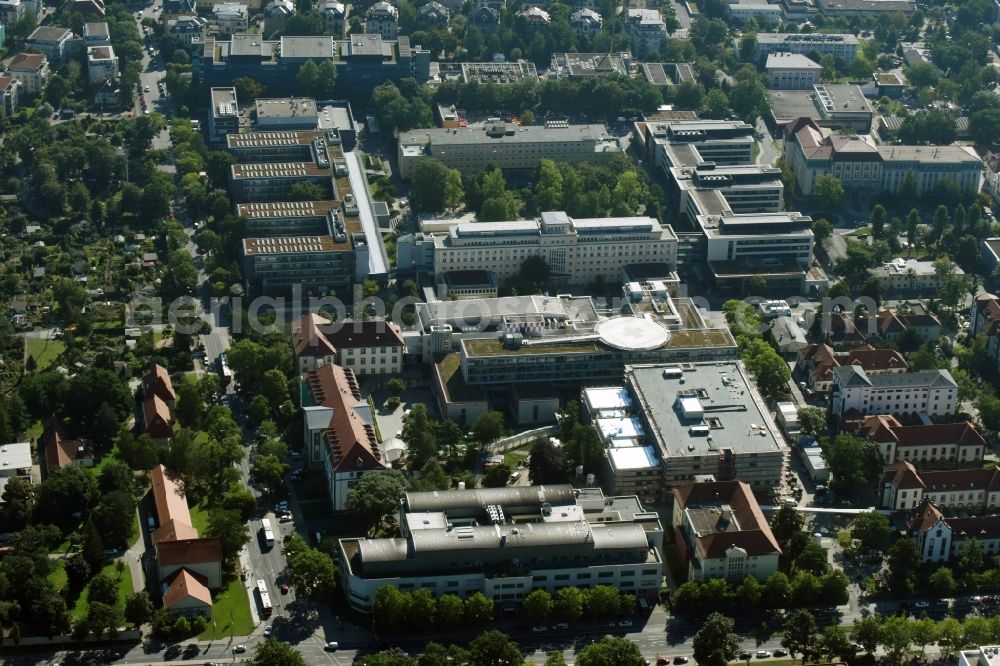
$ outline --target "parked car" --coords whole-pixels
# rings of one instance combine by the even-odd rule
[[[684,656],[677,656],[673,658],[673,664],[678,665],[688,664],[688,658]]]
[[[914,603],[914,607],[918,609],[926,609],[930,607],[930,603],[925,600],[919,600]]]
[[[769,658],[773,655],[770,651],[764,650],[758,650],[756,653],[756,657],[759,659],[764,659]]]
[[[241,654],[246,652],[246,646],[242,644],[237,644],[239,645],[235,645],[232,649],[233,653],[237,654]]]
[[[329,641],[324,646],[324,650],[329,651],[336,651],[339,647],[338,642],[334,641]]]
[[[289,587],[286,583],[282,583],[280,586],[280,590],[282,594],[287,594],[289,591]]]
[[[269,637],[272,635],[273,631],[273,626],[269,625],[264,628],[263,632],[263,636],[265,637]]]
[[[787,650],[780,648],[774,650],[773,655],[776,657],[785,657],[788,655]]]

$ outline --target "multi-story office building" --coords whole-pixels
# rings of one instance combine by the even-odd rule
[[[323,37],[284,36],[279,40],[266,40],[257,34],[234,34],[229,40],[205,39],[201,49],[194,52],[192,59],[192,72],[204,85],[231,85],[235,79],[246,76],[253,78],[273,90],[291,93],[298,70],[306,61],[331,60],[336,68],[338,83],[346,88],[372,88],[385,81],[412,77],[419,81],[426,81],[430,76],[430,52],[424,49],[411,47],[408,36],[400,36],[395,40],[383,40],[379,34],[352,34],[345,40]]]
[[[670,176],[670,167],[696,167],[702,163],[709,162],[723,166],[752,164],[755,144],[753,127],[741,121],[723,120],[695,120],[689,121],[645,122],[644,158],[646,162],[660,170],[666,178]]]
[[[569,125],[565,123],[548,123],[544,126],[520,126],[501,122],[488,124],[484,127],[472,127],[445,129],[417,129],[402,133],[398,140],[398,160],[401,178],[409,179],[416,165],[423,159],[433,158],[466,175],[479,173],[489,166],[507,170],[533,170],[544,157],[559,162],[606,162],[622,154],[621,146],[603,125]]]
[[[218,142],[225,141],[227,135],[239,133],[239,111],[235,87],[227,88],[212,88],[210,92],[211,104],[208,127],[208,137],[210,142]]]
[[[234,199],[245,202],[263,202],[288,198],[297,183],[312,183],[322,188],[329,194],[333,172],[333,168],[320,166],[312,162],[268,162],[270,163],[232,164],[230,187]]]
[[[957,385],[948,370],[933,370],[895,374],[868,375],[863,369],[851,365],[834,369],[831,390],[831,414],[837,419],[876,414],[918,414],[925,413],[931,416],[946,416],[954,413],[958,404]]]
[[[978,192],[983,182],[983,163],[973,148],[965,146],[907,146],[878,144],[868,135],[846,135],[834,133],[809,121],[795,131],[786,143],[786,157],[803,194],[811,194],[818,175],[831,174],[840,179],[845,189],[853,194],[877,195],[883,192],[896,193],[909,173],[913,175],[918,195],[933,189],[947,180],[966,191]]]
[[[92,46],[87,48],[87,66],[88,78],[91,83],[101,82],[118,77],[118,60],[112,46]]]
[[[811,90],[815,84],[819,84],[822,66],[803,54],[786,52],[775,52],[767,55],[765,68],[770,89],[787,90]]]
[[[46,55],[50,63],[58,65],[63,63],[67,55],[69,43],[73,36],[71,30],[67,28],[50,26],[38,26],[25,41],[25,46],[29,48],[36,48]]]
[[[254,125],[256,130],[262,132],[298,130],[313,130],[319,125],[319,110],[316,102],[313,98],[290,97],[288,98],[258,98],[254,104]]]
[[[877,267],[868,269],[868,274],[879,283],[883,294],[893,294],[931,295],[941,287],[943,280],[936,269],[933,261],[922,261],[911,259],[896,258]],[[964,275],[964,271],[959,266],[953,266],[952,271],[954,275]]]
[[[712,475],[719,481],[739,480],[747,483],[753,491],[767,492],[780,485],[787,458],[788,450],[767,406],[740,361],[709,363],[679,363],[675,365],[630,365],[625,370],[625,384],[632,402],[642,421],[647,443],[655,447],[661,460],[663,484],[669,488],[685,485],[704,475]]]
[[[908,16],[912,15],[916,9],[916,0],[816,0],[819,12],[829,18],[846,17],[876,17],[898,13]]]
[[[855,35],[847,33],[775,33],[759,32],[756,36],[756,47],[754,51],[754,59],[762,63],[770,53],[785,52],[807,55],[815,53],[821,57],[825,55],[832,55],[843,63],[850,64],[856,59],[859,46],[859,40]]]
[[[345,235],[340,242],[333,235],[317,236],[289,236],[262,238],[247,238],[243,240],[243,269],[248,291],[259,294],[289,294],[297,286],[301,288],[303,295],[321,295],[338,288],[343,288],[351,284],[356,273],[356,252]]]
[[[362,398],[360,388],[353,372],[349,369],[332,364],[319,367],[304,374],[300,379],[300,393],[302,402],[304,447],[307,463],[313,467],[322,467],[327,483],[327,489],[334,511],[346,510],[346,497],[359,478],[368,471],[387,469],[383,453],[379,447],[369,404]]]
[[[304,373],[325,365],[338,364],[352,371],[357,375],[398,375],[402,370],[404,343],[400,329],[393,323],[382,320],[333,322],[316,314],[309,314],[293,322],[291,326],[293,348],[296,356],[299,372]]]
[[[340,540],[340,576],[347,599],[355,611],[370,612],[378,589],[390,583],[402,590],[429,589],[436,595],[448,593],[464,597],[479,591],[499,604],[516,604],[536,588],[553,592],[568,586],[610,585],[622,591],[643,596],[656,594],[662,577],[662,527],[655,512],[647,512],[636,497],[605,497],[599,489],[557,485],[407,493],[400,506],[400,537],[379,539],[347,538]]]
[[[433,243],[430,266],[399,264],[401,270],[432,270],[435,275],[464,270],[487,270],[495,273],[499,282],[517,274],[525,260],[540,256],[547,261],[553,281],[571,284],[588,284],[599,276],[611,281],[619,281],[625,264],[660,263],[672,271],[676,265],[676,237],[669,225],[661,225],[656,219],[647,217],[572,219],[562,212],[543,212],[539,219],[508,222],[477,222],[452,224],[447,232],[412,237],[412,243]],[[418,250],[406,249],[404,257],[427,256]]]
[[[696,221],[705,238],[706,260],[717,289],[722,292],[746,293],[749,281],[756,276],[765,277],[770,290],[797,293],[807,293],[806,281],[813,264],[814,237],[811,227],[813,218],[796,212],[771,212],[767,213],[720,215],[698,215]]]
[[[737,0],[726,5],[730,18],[741,22],[745,22],[754,19],[759,22],[763,21],[766,24],[776,24],[781,21],[783,12],[782,7],[776,3],[770,3],[765,0]]]
[[[625,23],[625,29],[629,39],[631,50],[640,57],[658,53],[665,42],[667,35],[666,24],[661,13],[658,9],[625,9],[623,18]]]
[[[672,523],[681,557],[688,563],[688,580],[699,581],[720,578],[737,584],[749,575],[763,581],[778,570],[781,549],[756,499],[747,483],[733,480],[689,484],[674,488],[673,516]]]
[[[110,46],[110,36],[108,24],[104,22],[91,22],[85,23],[83,29],[84,45],[88,47],[93,46]]]
[[[272,202],[237,204],[237,215],[245,219],[247,224],[247,234],[254,237],[264,237],[314,235],[331,235],[331,230],[335,228],[336,222],[343,219],[341,212],[342,204],[338,200],[322,201]]]
[[[44,89],[49,77],[49,66],[47,57],[43,54],[27,53],[18,53],[13,58],[8,66],[7,73],[13,78],[17,80],[22,91],[29,95],[40,94]]]
[[[773,129],[783,130],[788,134],[793,134],[804,124],[811,122],[815,125],[833,129],[842,128],[852,130],[856,133],[869,133],[873,125],[874,113],[860,86],[844,84],[816,84],[807,90],[768,90],[770,113],[768,122]]]
[[[712,163],[703,163],[693,167],[686,166],[669,168],[670,177],[668,181],[669,194],[676,203],[678,212],[687,215],[690,220],[697,220],[698,216],[721,217],[742,214],[777,213],[784,209],[784,189],[779,168],[752,164],[746,165],[718,166]]]
[[[614,74],[629,76],[632,57],[628,51],[617,53],[554,53],[551,60],[548,75],[563,79],[575,79]],[[592,12],[591,10],[578,10]]]

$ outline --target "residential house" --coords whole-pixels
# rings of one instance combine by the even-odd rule
[[[182,615],[186,617],[193,617],[198,615],[211,616],[212,599],[210,590],[204,577],[197,574],[185,568],[180,568],[162,581],[162,599],[164,608],[177,615]]]
[[[484,32],[492,32],[498,29],[500,22],[500,16],[497,10],[484,4],[479,4],[470,11],[468,17],[468,24]]]
[[[688,580],[699,581],[721,578],[737,584],[749,575],[762,581],[777,571],[781,550],[761,509],[747,483],[735,481],[693,483],[673,489],[674,503],[672,523],[680,556],[688,562]]]
[[[922,261],[914,259],[895,258],[879,267],[868,269],[868,274],[879,283],[883,294],[910,293],[931,296],[941,287],[943,281],[936,268],[933,261]],[[965,276],[964,272],[959,266],[953,266],[952,275]]]
[[[344,37],[346,27],[348,24],[348,18],[350,6],[335,0],[327,0],[318,5],[317,9],[323,21],[326,31],[338,38]]]
[[[904,358],[898,351],[890,349],[877,349],[869,345],[847,351],[836,351],[827,343],[815,343],[807,346],[798,352],[796,369],[804,379],[809,389],[818,392],[830,391],[834,370],[845,365],[857,365],[870,375],[907,372],[908,366]]]
[[[383,0],[372,5],[366,13],[364,28],[366,34],[375,34],[380,35],[383,40],[395,40],[398,33],[398,11],[396,7]]]
[[[72,465],[84,467],[92,467],[95,461],[93,451],[89,441],[85,439],[71,439],[62,436],[57,422],[53,416],[46,421],[40,442],[44,452],[45,468],[46,476],[56,470]]]
[[[287,21],[295,12],[295,4],[290,0],[273,0],[264,7],[264,34],[270,34],[276,31],[284,29]]]
[[[571,27],[580,32],[588,34],[593,34],[600,31],[603,21],[601,15],[592,9],[585,8],[581,8],[574,11],[570,17],[570,23]]]
[[[110,46],[110,34],[107,22],[90,22],[84,24],[83,34],[84,38],[84,45],[88,47],[93,46]]]
[[[0,106],[4,115],[8,116],[12,114],[16,111],[18,98],[19,86],[17,79],[6,76],[0,76]]]
[[[629,37],[632,52],[641,58],[648,55],[657,53],[665,41],[667,34],[665,21],[658,9],[627,9],[624,14],[626,31]]]
[[[322,366],[335,363],[350,368],[356,375],[397,374],[401,372],[405,347],[401,332],[395,324],[380,320],[332,322],[316,314],[310,314],[292,323],[292,339],[300,374]]]
[[[7,68],[7,73],[19,82],[19,92],[31,96],[40,94],[47,84],[49,73],[49,65],[47,57],[43,54],[29,53],[18,53],[13,58]]]
[[[834,369],[831,390],[831,414],[839,419],[853,415],[890,414],[918,414],[925,413],[931,416],[943,416],[953,414],[958,406],[957,384],[948,370],[931,370],[898,374],[882,374],[868,375],[864,369],[856,365],[847,365]]]
[[[921,423],[905,425],[896,417],[889,415],[872,415],[848,427],[845,423],[845,428],[877,444],[887,465],[902,462],[912,463],[917,469],[950,469],[966,467],[981,466],[987,446],[986,440],[971,422],[936,423]]]
[[[167,21],[167,33],[181,40],[186,45],[190,47],[196,42],[200,42],[204,36],[208,26],[208,20],[202,17],[196,16],[180,16]]]
[[[520,16],[527,25],[533,28],[547,28],[551,22],[551,18],[548,12],[536,6],[531,6],[521,11]]]
[[[986,337],[986,354],[988,361],[994,370],[1000,370],[1000,298],[986,291],[980,291],[973,300],[970,316],[969,329],[969,335],[974,338],[982,335]]]
[[[231,2],[215,4],[212,9],[210,25],[219,36],[225,36],[247,32],[248,26],[248,5]]]
[[[987,468],[982,467],[918,472],[912,463],[904,461],[887,466],[881,482],[880,499],[880,508],[894,511],[914,509],[927,498],[939,508],[975,513],[995,513],[1000,504],[1000,468],[995,467]]]
[[[432,0],[417,10],[417,26],[425,29],[436,28],[447,28],[450,18],[450,12],[448,8],[440,3]]]
[[[328,364],[305,372],[300,379],[303,412],[304,442],[308,464],[315,466],[321,465],[327,481],[327,489],[334,511],[341,511],[347,508],[346,499],[350,490],[361,476],[368,471],[385,469],[386,465],[377,441],[369,405],[362,397],[355,375],[349,368]]]
[[[888,342],[897,343],[909,337],[915,342],[923,343],[929,341],[938,339],[942,332],[942,326],[938,317],[930,313],[906,314],[899,314],[891,310],[884,310],[878,314],[878,332],[880,337]]]
[[[908,523],[909,533],[914,539],[924,562],[949,562],[953,557],[957,558],[967,540],[974,538],[985,558],[990,558],[1000,553],[1000,515],[964,517],[947,517],[930,499],[925,499],[911,513]]]
[[[112,46],[92,46],[87,48],[87,64],[88,78],[91,83],[95,83],[117,78],[119,73],[118,60]]]
[[[168,372],[164,367],[158,364],[153,364],[144,373],[142,380],[142,393],[143,397],[142,406],[143,418],[146,432],[155,440],[168,440],[172,435],[172,427],[173,421],[170,410],[175,403],[176,398]]]

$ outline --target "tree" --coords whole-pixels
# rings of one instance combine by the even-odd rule
[[[434,624],[437,610],[437,603],[433,592],[425,588],[420,588],[411,592],[411,607],[410,609],[411,625],[417,628],[428,628]]]
[[[729,99],[735,114],[739,115],[744,121],[755,126],[758,119],[765,116],[769,108],[766,88],[754,69],[752,75],[744,76],[731,88]],[[743,71],[742,70],[736,74],[738,79]]]
[[[922,560],[921,555],[912,539],[899,539],[890,548],[888,558],[889,571],[888,580],[890,588],[895,592],[905,594],[912,594],[916,572]]]
[[[300,653],[291,646],[282,642],[270,638],[257,645],[254,655],[248,663],[254,666],[306,666],[306,662]]]
[[[476,592],[465,599],[464,606],[464,619],[467,625],[480,625],[492,621],[494,612],[494,604],[493,599],[487,597],[480,592]]]
[[[111,547],[125,547],[130,537],[135,520],[136,502],[133,493],[121,490],[116,490],[103,495],[99,504],[93,512],[91,518],[101,537],[104,544]]]
[[[324,553],[303,544],[303,549],[288,557],[289,582],[299,595],[315,602],[330,600],[336,586],[336,570],[330,557]]]
[[[955,592],[957,585],[955,578],[950,568],[946,567],[941,567],[935,571],[928,580],[928,582],[935,596],[942,598],[952,596]]]
[[[356,481],[355,486],[347,493],[346,504],[348,509],[359,512],[369,525],[375,526],[381,521],[383,517],[396,511],[399,505],[399,501],[405,493],[407,488],[407,482],[405,476],[398,470],[377,470],[367,472]]]
[[[790,656],[794,657],[798,654],[806,655],[810,654],[817,638],[817,628],[813,614],[809,611],[804,609],[793,612],[785,621],[784,626],[785,632],[781,642],[782,646],[788,649]]]
[[[899,663],[902,656],[912,642],[912,634],[911,623],[908,618],[897,616],[889,616],[882,624],[882,644],[893,659],[895,663]]]
[[[522,612],[525,618],[532,622],[540,622],[546,620],[552,612],[554,606],[552,597],[545,589],[536,589],[526,596],[522,602]]]
[[[393,585],[384,585],[377,590],[372,610],[376,626],[381,630],[391,632],[401,630],[408,626],[410,609],[412,605],[412,596],[401,591]]]
[[[190,253],[183,249],[178,249],[170,253],[161,277],[161,292],[167,298],[174,299],[193,294],[198,282],[198,270]]]
[[[969,118],[969,126],[968,130],[970,135],[977,144],[987,146],[995,144],[1000,137],[1000,109],[994,108],[985,108],[972,114]]]
[[[124,612],[124,617],[129,624],[136,628],[151,621],[154,609],[148,593],[144,590],[131,594],[126,601]]]
[[[264,92],[264,88],[261,84],[249,77],[238,77],[232,82],[236,90],[237,97],[243,104],[251,104]]]
[[[790,371],[787,364],[768,343],[761,339],[757,339],[750,343],[743,355],[744,361],[748,369],[756,378],[758,387],[765,397],[772,399],[779,397],[787,391],[787,383],[790,377]]]
[[[482,486],[486,488],[497,488],[507,486],[513,471],[509,464],[501,463],[500,464],[492,465],[486,468],[482,478]]]
[[[489,411],[480,415],[472,424],[470,431],[477,442],[485,446],[489,445],[499,439],[502,435],[504,431],[504,418],[502,413],[497,411]]]
[[[708,119],[714,119],[718,120],[728,118],[730,114],[730,104],[729,99],[725,92],[718,88],[713,88],[703,97],[702,102],[700,115]]]
[[[122,610],[114,603],[104,603],[90,598],[88,605],[88,610],[86,626],[95,637],[102,639],[106,633],[110,639],[116,637],[123,620]]]
[[[561,651],[552,651],[547,656],[543,666],[567,666],[564,656]]]
[[[840,179],[828,173],[823,173],[816,177],[813,186],[813,194],[824,207],[831,208],[835,208],[841,204],[844,196],[844,188]]]
[[[289,470],[290,465],[274,455],[258,454],[250,471],[251,478],[260,485],[273,489],[279,488],[282,484],[284,475]]]
[[[823,629],[822,633],[819,637],[818,644],[819,650],[829,661],[853,659],[856,655],[856,652],[850,642],[847,631],[838,625],[829,625]]]
[[[824,218],[819,218],[813,222],[812,226],[815,242],[820,245],[827,239],[831,237],[833,233],[833,227],[829,221]]]
[[[880,204],[876,204],[872,210],[869,220],[872,230],[873,237],[878,238],[882,236],[886,222],[888,221],[888,213],[884,206]]]
[[[413,188],[413,205],[417,211],[431,213],[437,213],[458,207],[462,204],[464,196],[460,172],[454,169],[449,168],[437,160],[430,158],[420,161],[415,167],[411,177]]]
[[[556,616],[565,620],[577,620],[582,616],[584,607],[584,594],[579,588],[573,587],[565,587],[557,590],[554,602],[554,609]]]
[[[825,411],[817,407],[807,406],[799,408],[797,413],[798,417],[800,431],[804,434],[818,438],[827,431],[827,421]]]
[[[461,598],[453,594],[443,594],[437,600],[437,620],[441,626],[458,626],[462,621],[464,614],[464,604]]]
[[[706,620],[702,627],[695,635],[693,639],[693,654],[696,662],[701,666],[725,666],[736,658],[739,653],[739,643],[738,638],[734,632],[734,620],[718,613],[712,613]]]
[[[875,616],[870,616],[857,619],[851,633],[851,638],[865,649],[868,654],[874,654],[881,640],[881,622],[879,617]]]
[[[89,600],[92,602],[99,602],[111,605],[117,604],[118,600],[118,584],[116,580],[105,574],[100,573],[91,579],[89,586]]]
[[[860,541],[863,550],[873,550],[883,554],[888,547],[892,537],[892,531],[889,519],[883,515],[873,511],[859,514],[851,524],[851,537]]]
[[[92,475],[78,466],[67,466],[51,472],[47,478],[39,484],[35,494],[34,520],[38,523],[49,523],[68,529],[79,520],[78,516],[86,512],[93,500],[97,491],[97,485]]]
[[[575,663],[581,666],[644,666],[645,661],[637,645],[633,642],[625,638],[610,636],[605,636],[602,640],[585,646],[577,655]]]
[[[505,666],[523,663],[523,656],[516,643],[501,631],[491,630],[483,633],[469,644],[470,663],[480,666]]]
[[[209,512],[206,534],[210,536],[216,536],[221,539],[223,555],[227,561],[232,561],[250,538],[249,530],[238,511],[223,509],[214,509]]]
[[[528,471],[530,482],[534,485],[542,485],[566,482],[568,477],[567,472],[565,455],[562,447],[555,447],[548,438],[540,438],[533,443],[530,452],[530,459]]]
[[[832,476],[831,485],[839,491],[848,494],[876,479],[881,472],[883,460],[877,444],[859,438],[849,434],[840,434],[833,441],[827,440],[820,441],[822,452]]]
[[[606,585],[597,585],[590,592],[587,598],[587,612],[591,617],[602,618],[612,617],[618,615],[620,610],[620,601],[618,592],[616,588]]]

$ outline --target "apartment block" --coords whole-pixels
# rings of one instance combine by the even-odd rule
[[[57,65],[62,64],[67,56],[67,50],[73,35],[71,30],[67,28],[50,26],[39,26],[30,34],[25,43],[26,47],[39,49],[47,58],[49,62]]]
[[[883,294],[916,294],[931,296],[941,287],[943,280],[936,269],[932,261],[922,261],[911,259],[896,258],[877,267],[868,269],[868,274],[879,283]],[[961,268],[954,266],[951,274],[961,276],[965,274]]]
[[[304,446],[308,464],[313,467],[322,467],[327,483],[327,489],[334,511],[346,511],[346,497],[358,479],[369,471],[387,469],[384,456],[378,445],[373,418],[368,403],[363,399],[354,372],[331,363],[302,374],[300,381],[300,390],[302,403]]]
[[[29,53],[18,53],[13,58],[7,68],[8,75],[17,80],[21,91],[26,94],[31,96],[39,94],[43,91],[47,83],[50,71],[47,57],[43,54]]]
[[[119,70],[118,67],[118,59],[115,54],[113,47],[109,46],[92,46],[87,48],[87,66],[88,78],[91,83],[95,83],[117,78]]]
[[[561,162],[579,162],[602,163],[622,154],[621,146],[609,133],[603,125],[571,125],[551,122],[543,126],[521,126],[505,123],[488,124],[484,127],[463,127],[447,129],[419,129],[401,133],[398,140],[398,157],[401,178],[409,179],[420,160],[432,157],[465,175],[480,173],[489,166],[507,170],[534,169],[542,158],[546,158]]]
[[[447,233],[420,234],[399,242],[404,245],[429,243],[434,246],[429,255],[433,262],[431,266],[399,264],[400,270],[432,270],[435,275],[467,270],[486,270],[494,273],[498,282],[516,275],[525,260],[535,257],[545,258],[554,281],[567,284],[588,284],[599,276],[613,282],[620,281],[625,264],[660,263],[669,271],[676,266],[676,237],[669,225],[661,225],[655,218],[643,217],[597,218],[585,219],[571,218],[561,211],[541,213],[538,219],[507,222],[479,222],[450,224]],[[401,257],[428,257],[419,250],[407,248]]]
[[[110,35],[108,24],[104,22],[90,22],[84,24],[83,29],[84,44],[86,47],[95,46],[111,46]]]
[[[756,47],[754,53],[755,61],[764,62],[769,54],[779,52],[793,53],[807,55],[814,52],[821,57],[825,55],[832,55],[843,63],[850,64],[856,59],[859,46],[859,40],[855,35],[848,33],[779,33],[759,32],[756,36]]]
[[[219,36],[227,36],[246,32],[248,27],[248,6],[243,4],[228,2],[214,5],[212,9],[209,25]]]
[[[317,9],[322,19],[327,32],[338,38],[342,38],[345,33],[345,29],[348,24],[348,19],[350,6],[335,0],[326,0],[318,4]]]
[[[956,382],[947,370],[933,370],[895,374],[869,375],[858,366],[848,365],[834,370],[831,388],[831,412],[834,417],[840,419],[854,415],[874,415],[879,414],[894,415],[927,413],[931,417],[951,415],[955,412],[958,402]]]
[[[448,593],[464,597],[479,591],[498,603],[519,601],[537,588],[553,593],[561,587],[607,585],[640,596],[656,596],[663,573],[661,550],[663,529],[655,512],[647,512],[636,497],[605,497],[598,488],[573,489],[570,485],[556,485],[407,493],[401,502],[399,538],[348,538],[340,540],[340,578],[351,607],[362,612],[370,612],[378,589],[390,583],[402,590],[428,589],[436,595]]]
[[[971,422],[933,423],[928,419],[923,422],[905,425],[896,417],[888,415],[867,416],[856,424],[844,424],[846,428],[878,445],[886,464],[906,462],[913,464],[918,470],[933,469],[951,469],[975,466],[981,466],[987,446],[986,440]]]
[[[366,13],[364,26],[366,33],[380,35],[383,40],[392,40],[396,39],[398,32],[398,11],[395,6],[383,0],[372,5]]]
[[[309,314],[293,322],[291,326],[292,340],[299,373],[304,373],[326,365],[337,364],[353,371],[355,375],[397,375],[401,372],[405,348],[401,332],[396,324],[384,320],[352,321],[348,320],[333,322],[316,314]]]
[[[901,353],[892,349],[877,349],[869,345],[846,351],[835,350],[829,345],[823,342],[810,344],[798,352],[796,370],[804,379],[810,390],[824,393],[830,390],[834,371],[838,368],[848,365],[860,366],[868,375],[905,373],[909,367]]]
[[[928,192],[947,180],[968,191],[979,191],[983,182],[983,163],[972,148],[964,146],[907,146],[878,144],[868,135],[845,135],[834,133],[813,123],[807,123],[792,134],[786,144],[786,158],[803,193],[810,195],[818,175],[831,174],[840,179],[847,191],[853,194],[876,195],[884,192],[897,193],[908,173],[914,175],[918,195]]]
[[[641,58],[658,53],[660,49],[665,43],[667,35],[666,24],[659,9],[624,9],[623,16],[626,31],[632,52]]]
[[[1000,505],[1000,469],[995,467],[987,468],[982,467],[918,472],[912,463],[904,461],[887,466],[880,485],[880,508],[895,511],[913,509],[926,498],[942,509],[978,513],[994,513]]]
[[[750,576],[762,581],[778,570],[781,549],[749,485],[741,481],[730,481],[687,484],[674,489],[672,526],[682,559],[688,563],[688,580],[701,581],[719,578],[735,584]]]

